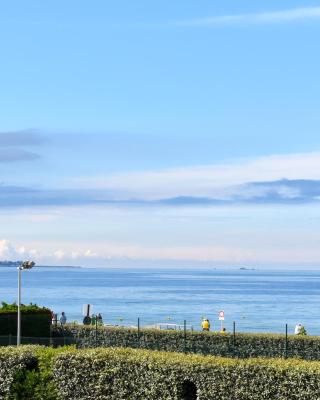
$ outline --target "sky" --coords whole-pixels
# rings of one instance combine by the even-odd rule
[[[128,0],[60,1],[53,2],[12,0],[0,5],[0,260],[33,259],[39,264],[62,265],[138,267],[143,266],[249,266],[297,267],[320,266],[320,79],[320,1],[211,1]]]

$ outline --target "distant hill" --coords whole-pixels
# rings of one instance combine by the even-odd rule
[[[0,261],[0,268],[3,267],[19,267],[22,263],[24,261],[10,261],[4,260],[6,261]],[[39,265],[35,265],[39,268],[83,268],[80,266],[51,266]]]
[[[22,261],[10,261],[4,260],[6,261],[0,261],[0,267],[19,267],[17,266],[21,265]]]

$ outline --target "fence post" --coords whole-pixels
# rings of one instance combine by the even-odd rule
[[[140,320],[139,316],[137,322],[138,336],[138,348],[140,348]]]
[[[97,326],[98,320],[97,322],[97,318],[96,316],[95,323],[95,347],[97,347],[97,333],[98,327],[97,329],[98,324]]]
[[[285,352],[284,356],[286,360],[287,359],[288,353],[288,325],[286,322],[285,331]]]
[[[187,346],[186,343],[187,339],[186,324],[186,320],[184,320],[184,350],[185,354],[187,350]]]
[[[13,335],[9,334],[9,344],[11,347],[12,343],[12,336]]]
[[[234,320],[233,322],[233,354],[235,357],[236,348],[235,350],[236,340],[236,324]]]

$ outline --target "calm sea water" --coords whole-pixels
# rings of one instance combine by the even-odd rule
[[[78,269],[57,267],[43,268],[39,267],[29,271],[23,271],[23,283],[22,302],[26,304],[31,302],[48,307],[58,313],[65,312],[69,321],[82,321],[82,305],[88,303],[92,304],[94,313],[102,313],[105,323],[120,325],[136,325],[138,316],[143,326],[161,322],[182,324],[184,319],[196,329],[200,329],[201,317],[205,316],[210,319],[213,329],[219,329],[218,311],[225,310],[225,325],[228,331],[232,329],[232,322],[236,321],[237,330],[245,332],[284,332],[286,322],[292,332],[297,321],[303,323],[309,333],[320,335],[320,271],[299,271],[295,270],[277,271],[268,270],[245,271],[241,270],[165,269]],[[17,299],[17,272],[15,268],[0,267],[0,301],[12,302]]]

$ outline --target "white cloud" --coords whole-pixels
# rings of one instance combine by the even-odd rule
[[[287,22],[303,21],[307,20],[320,19],[320,7],[305,7],[303,8],[298,8],[276,11],[247,14],[230,15],[218,16],[194,19],[177,22],[175,25],[182,26],[216,26],[223,25],[246,24],[265,24]]]
[[[283,237],[283,232],[272,235],[266,235],[260,232],[248,240],[242,236],[235,240],[231,237],[227,243],[222,239],[212,240],[212,245],[195,243],[190,245],[165,244],[156,246],[121,243],[103,242],[92,244],[92,248],[82,247],[80,243],[69,243],[57,248],[58,243],[39,243],[36,251],[33,244],[22,246],[16,246],[6,240],[0,240],[0,260],[18,260],[33,259],[37,265],[70,265],[88,267],[139,267],[191,265],[195,266],[207,264],[212,266],[223,265],[292,265],[318,265],[320,257],[320,250],[318,245],[312,245],[312,235],[306,239],[306,243],[301,243],[299,234],[295,237]],[[250,228],[247,233],[250,237]],[[281,246],[277,245],[281,242]]]
[[[17,257],[18,253],[17,251],[8,240],[3,240],[0,240],[0,259],[5,260],[15,259]]]
[[[233,193],[239,193],[239,186],[252,182],[266,182],[284,179],[294,180],[301,179],[320,180],[320,152],[287,155],[276,155],[261,157],[257,159],[248,159],[222,164],[150,171],[120,173],[103,176],[85,178],[74,180],[73,185],[84,188],[103,189],[112,191],[117,199],[140,198],[151,200],[181,196],[212,197],[222,199],[228,199]],[[287,193],[292,197],[297,193]]]
[[[37,258],[39,255],[36,249],[29,249],[27,250],[25,246],[16,247],[9,241],[5,239],[1,239],[3,240],[0,240],[0,260],[17,260],[33,258]]]
[[[74,250],[72,245],[68,249],[46,250],[39,251],[34,249],[29,249],[25,246],[16,247],[7,240],[0,240],[0,260],[6,260],[29,259],[35,260],[37,264],[64,265],[105,266],[111,262],[117,263],[118,260],[124,261],[145,260],[181,261],[185,260],[204,261],[227,262],[231,260],[234,262],[243,262],[251,260],[253,256],[251,252],[238,248],[226,248],[222,246],[178,246],[148,247],[126,244],[104,243],[103,250],[98,251],[94,251],[90,249],[82,250]]]

